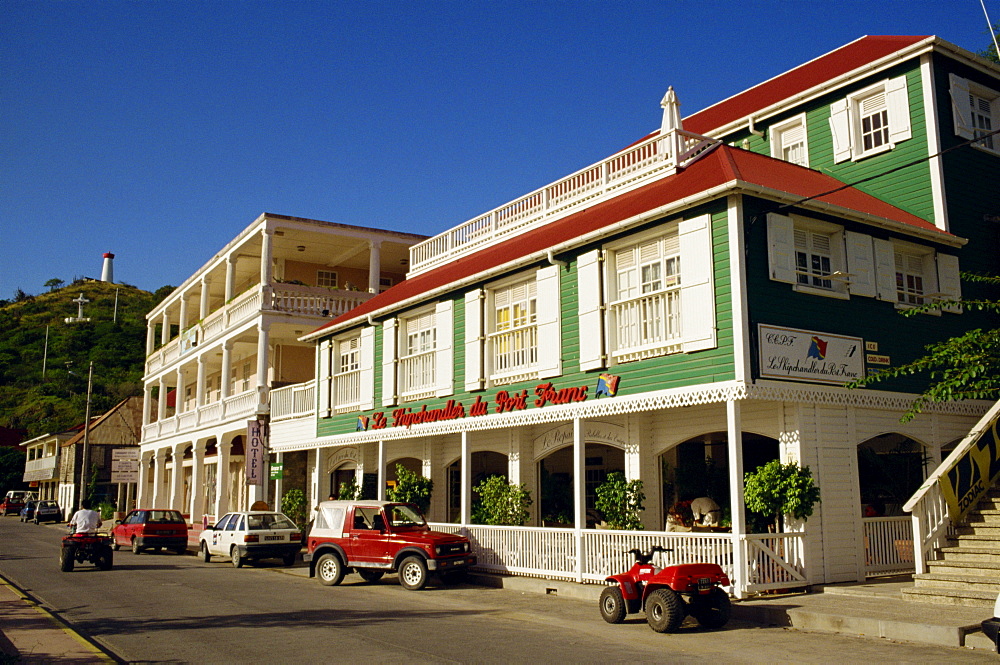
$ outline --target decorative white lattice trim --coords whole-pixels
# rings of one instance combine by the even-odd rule
[[[904,413],[916,395],[866,390],[849,390],[836,387],[772,381],[749,385],[732,381],[611,398],[590,399],[582,403],[535,408],[517,412],[482,416],[371,431],[353,432],[284,445],[274,445],[272,450],[279,452],[454,434],[570,421],[576,418],[593,419],[697,405],[724,403],[728,401],[755,400],[781,402],[802,402],[876,409]],[[985,412],[990,404],[980,401],[927,405],[924,412],[977,416]]]

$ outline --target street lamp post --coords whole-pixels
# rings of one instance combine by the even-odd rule
[[[87,479],[87,468],[89,460],[89,442],[90,420],[93,371],[93,361],[90,361],[88,376],[85,416],[84,431],[82,466],[80,477],[80,498],[81,502],[86,497]]]

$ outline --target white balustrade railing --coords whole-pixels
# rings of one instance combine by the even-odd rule
[[[239,323],[255,316],[260,312],[262,301],[262,289],[257,285],[234,299],[233,302],[226,307],[226,315],[225,328],[227,329]]]
[[[477,569],[499,573],[596,583],[604,582],[607,577],[628,570],[635,561],[628,551],[635,548],[646,552],[656,544],[671,551],[657,554],[653,562],[659,566],[693,563],[716,563],[723,569],[734,585],[730,590],[740,595],[769,589],[807,587],[804,559],[804,534],[749,534],[741,538],[748,570],[741,576],[735,574],[733,535],[726,533],[707,533],[555,529],[540,527],[517,527],[432,523],[432,529],[469,536],[477,557]],[[743,589],[735,589],[735,583],[742,577],[746,582]]]
[[[225,309],[223,308],[209,315],[201,324],[202,336],[203,343],[215,338],[225,330]]]
[[[487,243],[507,238],[529,227],[537,226],[574,211],[580,207],[593,205],[596,199],[609,197],[618,190],[660,177],[671,175],[701,157],[719,141],[681,130],[672,130],[663,135],[645,140],[611,157],[510,202],[410,248],[410,274],[415,275],[475,250]]]
[[[352,409],[360,405],[361,398],[360,385],[360,370],[353,370],[345,372],[334,374],[334,383],[335,389],[334,404],[337,409]]]
[[[258,400],[258,395],[256,390],[253,389],[228,397],[224,401],[224,414],[227,419],[243,415],[248,415],[254,413]]]
[[[372,298],[375,294],[357,291],[332,290],[325,288],[286,284],[274,284],[272,290],[270,308],[274,310],[311,316],[334,318],[343,314]]]
[[[490,334],[488,338],[493,355],[492,362],[492,374],[501,377],[507,374],[523,372],[536,366],[538,361],[538,341],[536,324]]]
[[[616,339],[616,347],[622,354],[650,347],[660,347],[681,338],[679,289],[673,289],[644,295],[610,304],[615,323]]]
[[[269,394],[271,421],[294,418],[312,414],[315,409],[315,380],[287,386],[271,390]]]
[[[216,422],[222,419],[223,411],[223,403],[220,401],[216,401],[202,406],[199,410],[199,422],[202,424]]]
[[[912,518],[905,516],[899,517],[886,517],[864,518],[865,569],[866,575],[874,575],[898,572],[912,572],[914,568],[913,532]]]
[[[432,350],[426,352],[403,357],[399,363],[399,373],[401,384],[401,395],[412,398],[416,395],[422,395],[436,387],[436,352]]]
[[[186,411],[180,414],[178,425],[178,431],[186,431],[195,427],[198,423],[198,413],[195,409],[191,411]]]

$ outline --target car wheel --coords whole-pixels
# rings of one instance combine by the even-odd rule
[[[622,592],[619,586],[609,586],[603,590],[600,596],[599,604],[601,616],[607,623],[614,624],[619,624],[624,621],[626,614],[626,608]]]
[[[660,633],[675,632],[685,617],[685,613],[682,599],[672,590],[668,588],[661,588],[652,592],[647,599],[645,609],[647,622],[652,630]]]
[[[398,576],[400,585],[409,590],[421,590],[426,586],[428,575],[427,567],[423,558],[416,556],[412,556],[404,559],[399,569]]]
[[[688,612],[705,628],[720,628],[728,622],[731,612],[731,603],[728,595],[722,589],[715,587],[708,594],[691,597]]]
[[[183,555],[186,554],[187,550],[187,546],[185,545],[183,546],[179,546],[174,549],[175,553],[179,555]]]
[[[336,554],[330,553],[326,553],[321,556],[316,564],[316,575],[322,585],[332,586],[340,584],[344,576],[345,572],[344,567],[340,559]]]
[[[200,557],[202,561],[206,563],[210,562],[211,558],[211,554],[207,546],[206,542],[202,541],[200,545]]]
[[[101,570],[110,570],[113,566],[113,552],[110,547],[104,547],[97,557],[96,564]]]
[[[39,519],[38,521],[37,516],[33,521],[34,524],[37,525],[39,524]]]
[[[60,570],[63,572],[70,572],[74,569],[75,548],[71,546],[67,546],[61,548],[60,555]]]
[[[384,576],[384,571],[373,569],[358,569],[357,572],[365,582],[372,583],[378,582]]]
[[[297,553],[291,553],[283,556],[282,558],[283,564],[287,567],[294,565],[297,557]]]
[[[141,547],[140,547],[137,539],[133,537],[131,541],[131,550],[134,555],[139,555],[141,552]]]
[[[230,553],[231,561],[235,568],[241,568],[246,561],[246,557],[242,554],[237,546],[233,546]]]

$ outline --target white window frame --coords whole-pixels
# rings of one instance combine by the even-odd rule
[[[316,277],[316,285],[322,287],[338,289],[338,274],[336,271],[322,270],[317,270]]]
[[[808,141],[806,115],[802,113],[772,127],[770,133],[771,156],[775,158],[809,168]],[[795,160],[787,158],[786,150],[793,145],[801,145],[801,159]],[[791,143],[785,143],[791,138]]]
[[[769,266],[771,279],[792,284],[794,291],[847,300],[853,290],[849,289],[850,277],[847,267],[844,230],[842,226],[807,217],[796,215],[786,216],[770,212],[768,219]],[[829,260],[829,271],[814,272],[811,259],[813,254],[826,256]],[[817,236],[826,238],[828,247],[825,253],[820,252],[818,242],[812,239]],[[801,264],[802,250],[806,250],[806,264],[804,268]],[[803,235],[809,239],[804,248],[800,242]]]
[[[981,109],[973,108],[973,97],[987,104],[989,108],[988,120],[991,125],[989,132],[1000,128],[1000,92],[950,73],[950,91],[952,102],[955,134],[966,139],[974,139],[984,131],[977,119],[977,115],[984,116]],[[1000,155],[1000,135],[994,135],[987,140],[971,143],[974,148],[996,155]]]
[[[399,393],[401,401],[411,401],[435,396],[437,388],[436,370],[437,366],[437,326],[435,309],[431,308],[399,318],[398,347],[399,352],[398,371]]]
[[[857,161],[891,150],[899,143],[910,138],[912,134],[906,76],[901,76],[882,81],[850,94],[830,105],[831,115],[829,120],[834,149],[834,163],[850,160]],[[867,149],[864,145],[865,128],[863,120],[876,112],[885,116],[879,120],[884,124],[884,141]],[[878,99],[882,101],[865,113],[865,106]]]
[[[333,339],[331,353],[331,374],[332,384],[331,397],[334,413],[341,413],[359,410],[361,403],[361,358],[362,338],[358,332],[350,335]]]
[[[487,289],[486,332],[486,358],[489,364],[489,378],[492,385],[502,385],[537,377],[538,357],[538,304],[537,281],[533,278],[523,278],[491,286]],[[506,310],[509,317],[500,322],[499,310]]]

